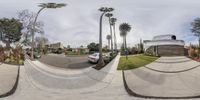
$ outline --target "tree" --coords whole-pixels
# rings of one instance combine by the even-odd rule
[[[115,29],[115,24],[117,20],[116,18],[111,18],[111,24],[113,27],[114,39],[114,46],[116,52],[117,50],[117,42]]]
[[[72,51],[72,49],[70,45],[67,45],[66,51],[67,50],[68,51]]]
[[[6,48],[9,49],[10,49],[10,44],[13,43],[17,42],[21,39],[21,35],[22,35],[21,31],[23,27],[21,22],[19,20],[12,18],[13,19],[4,18],[2,19],[0,19],[0,29],[1,37],[1,41],[6,44]]]
[[[113,56],[113,38],[112,31],[111,18],[113,15],[112,13],[108,13],[104,16],[108,17],[109,21],[110,30],[110,34],[111,40],[110,38],[111,42],[111,51]]]
[[[128,59],[127,54],[127,46],[126,37],[128,32],[130,32],[131,28],[131,26],[127,23],[123,23],[121,24],[120,24],[119,28],[120,32],[120,36],[124,39],[123,40],[124,47],[126,51],[125,50],[126,54],[126,59]]]
[[[45,46],[45,44],[49,43],[48,42],[48,39],[44,37],[36,37],[35,40],[36,41],[35,44],[37,47],[38,48],[42,51]]]
[[[24,44],[26,46],[31,46],[31,30],[33,26],[34,19],[36,15],[34,12],[30,12],[29,10],[23,10],[17,13],[18,15],[18,17],[20,21],[23,25],[22,35],[23,37],[22,44]],[[44,26],[43,22],[41,21],[37,21],[35,25],[35,31],[36,33],[43,34],[44,32],[43,28]]]
[[[33,24],[31,28],[32,43],[32,47],[31,58],[34,59],[34,54],[33,56],[34,50],[34,44],[35,40],[34,42],[35,37],[36,27],[36,23],[38,16],[42,10],[44,10],[46,8],[50,8],[54,9],[59,8],[66,6],[66,4],[62,3],[58,4],[54,3],[41,3],[41,4],[37,6],[41,7],[37,13],[34,19]]]
[[[108,41],[108,49],[110,49],[110,44],[111,36],[109,35],[107,35],[106,38]]]
[[[98,10],[101,12],[102,12],[100,17],[99,28],[99,59],[98,63],[95,68],[97,69],[101,69],[105,64],[104,59],[103,61],[102,50],[102,20],[104,15],[108,12],[110,12],[114,10],[113,8],[103,7],[102,7]]]
[[[198,37],[199,46],[198,47],[198,59],[199,57],[200,49],[199,51],[200,45],[200,18],[196,18],[191,24],[192,25],[192,29],[191,30],[194,34],[194,35]]]
[[[140,39],[139,47],[140,51],[140,53],[144,53],[144,44],[142,43],[142,39]]]
[[[98,46],[99,48],[99,44],[97,44],[93,42],[91,43],[88,45],[87,44],[87,48],[88,48],[90,52],[98,52],[99,50]]]

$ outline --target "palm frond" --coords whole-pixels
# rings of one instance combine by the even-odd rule
[[[108,40],[110,40],[112,38],[111,35],[107,35],[106,38]]]
[[[111,18],[111,25],[114,25],[117,20],[116,18]]]
[[[41,3],[37,6],[44,8],[60,8],[66,6],[67,4],[62,3],[56,4],[58,3]]]
[[[104,15],[107,17],[112,17],[114,15],[112,13],[108,13]]]
[[[121,31],[130,32],[131,28],[131,26],[127,23],[122,23],[119,27],[120,32]]]

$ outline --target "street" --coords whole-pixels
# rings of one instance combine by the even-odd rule
[[[44,63],[48,65],[62,68],[73,69],[83,69],[91,66],[95,64],[93,64],[89,63],[87,57],[88,56],[72,56],[68,57],[70,56],[53,55],[44,55],[38,60],[41,61],[43,63]]]

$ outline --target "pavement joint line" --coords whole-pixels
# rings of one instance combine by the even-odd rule
[[[93,70],[89,70],[89,71],[83,74],[79,74],[82,75],[84,75],[88,77],[93,80],[104,83],[108,84],[110,82],[107,82],[100,80],[94,78],[87,74],[91,71]],[[67,77],[62,77],[62,79],[67,79],[74,78],[76,77],[69,77],[65,78]],[[58,76],[52,75],[56,77],[57,78],[60,78],[60,76],[57,77]],[[106,74],[104,78],[102,78],[103,80],[108,74],[107,72],[107,75]],[[33,63],[27,62],[30,64],[31,64]],[[81,78],[79,77],[77,76],[77,78]],[[47,73],[43,73],[46,74],[47,74]],[[35,64],[33,64],[33,65],[34,65]],[[36,64],[36,66],[37,66],[37,65]],[[37,70],[37,69],[36,68],[36,70]],[[40,70],[40,72],[41,72],[41,71]],[[50,74],[48,74],[48,75],[49,75]],[[51,77],[51,74],[50,75]]]
[[[186,59],[188,58],[189,59],[191,59],[185,56],[182,58],[171,58],[169,59],[163,58],[160,60],[176,60],[179,59],[177,60]],[[185,58],[185,57],[186,57],[187,58]]]
[[[200,67],[200,65],[196,65],[198,66],[195,66],[191,68],[186,69],[177,71],[167,71],[159,70],[145,66],[143,67],[149,69],[150,70],[162,73],[179,73],[189,71],[194,69]]]
[[[27,81],[31,82],[32,86],[42,91],[52,93],[60,94],[60,92],[56,91],[51,91],[53,90],[50,91],[46,89],[43,88],[48,88],[42,85],[39,85],[38,87],[38,83],[36,83],[32,80],[33,79],[29,77],[27,71],[25,70],[26,75],[27,73],[26,77],[28,78]],[[80,90],[82,89],[74,89],[77,90],[80,92],[81,93],[77,93],[79,94],[83,94],[94,93],[99,91],[107,87],[109,84],[107,84],[106,87],[104,87],[95,91],[86,92],[82,91],[81,92],[79,90]],[[63,93],[61,94],[69,94],[65,92]],[[67,89],[62,89],[65,90],[69,90]],[[36,86],[36,84],[37,84],[37,85]],[[42,88],[41,89],[41,87],[42,87]]]
[[[72,74],[65,74],[72,77],[77,77],[74,75],[80,75],[85,73],[85,70],[87,73],[87,69],[90,69],[88,68],[92,67],[96,65],[91,65],[93,66],[90,66],[87,68],[83,69],[80,73]],[[39,63],[43,64],[54,69],[63,70],[61,68],[58,68],[54,66],[48,65],[45,64],[39,61]],[[41,70],[45,71],[52,74],[56,74],[49,71],[45,70],[41,68]],[[64,71],[68,72],[69,71],[71,70],[67,70],[65,69]],[[37,66],[39,65],[34,64]]]
[[[17,88],[19,83],[20,69],[20,65],[18,65],[18,67],[17,76],[14,84],[10,91],[9,91],[5,93],[0,95],[0,98],[6,97],[11,95],[14,94]]]
[[[68,79],[78,77],[80,76],[83,75],[87,76],[92,79],[98,81],[105,83],[109,83],[101,80],[99,80],[94,78],[87,74],[93,70],[89,70],[89,71],[78,74],[76,75],[80,75],[78,76],[71,76],[73,77],[67,76],[67,78],[63,76],[59,76],[57,77],[56,75],[52,75],[58,78],[62,77],[64,79]],[[91,68],[93,69],[96,71],[104,73],[108,75],[109,74],[110,75],[114,75],[112,73],[108,73],[101,71],[96,70],[97,69]],[[40,69],[39,70],[45,71],[42,69],[38,67],[38,66],[33,63],[30,62],[28,63],[36,66]],[[50,74],[51,75],[55,73],[51,73],[44,71],[47,73],[44,74]],[[104,79],[106,77],[105,75]]]
[[[53,73],[51,73],[47,71],[43,70],[45,69],[38,68],[40,67],[34,64],[35,63],[27,62],[33,66],[36,66],[34,67],[37,71],[38,70],[44,74],[57,78],[67,79],[74,78],[78,77],[82,75],[84,75],[84,73],[78,74],[76,75],[80,75],[78,76],[69,76],[71,75],[67,76],[63,76],[57,75]]]
[[[189,88],[190,90],[197,91],[195,90],[188,86],[189,85],[185,83],[187,82],[184,82],[183,78],[179,77],[181,76],[179,75],[176,76],[180,78],[178,79],[181,80],[185,87]],[[193,76],[189,76],[194,78],[196,77]],[[200,90],[199,88],[198,92]]]
[[[170,62],[157,61],[153,61],[156,63],[182,63],[191,61],[193,61],[189,59],[189,60],[182,61]]]
[[[28,72],[26,71],[28,70],[30,70],[24,67],[25,71],[24,70],[26,79],[25,80],[29,82],[32,87],[33,85],[33,87],[42,91],[44,91],[44,90],[38,87],[31,77],[30,77]],[[47,92],[46,90],[45,92]]]
[[[161,96],[163,97],[159,96],[150,96],[144,95],[137,93],[130,89],[126,81],[125,74],[124,75],[124,70],[122,70],[122,74],[124,86],[126,91],[127,91],[130,96],[141,98],[148,99],[153,99],[151,100],[156,99],[181,99],[179,100],[186,99],[191,99],[200,98],[200,95],[195,96],[191,96],[179,97],[169,97]]]

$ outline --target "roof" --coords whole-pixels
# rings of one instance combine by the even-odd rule
[[[173,38],[175,36],[176,39],[176,36],[175,35],[172,34],[164,34],[166,35],[161,35],[155,36],[154,35],[153,40],[172,40],[172,36]]]

